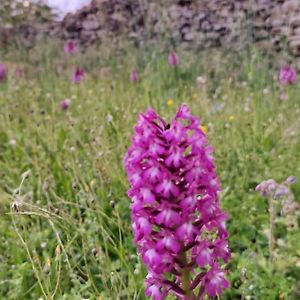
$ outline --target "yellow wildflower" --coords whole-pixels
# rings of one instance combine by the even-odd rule
[[[172,99],[169,99],[169,101],[168,99],[166,103],[168,107],[169,107],[173,106],[174,102]]]
[[[201,129],[206,136],[208,132],[208,126],[204,125],[199,127],[201,128]]]
[[[231,115],[230,115],[228,119],[231,123],[232,122],[235,120],[235,116]]]

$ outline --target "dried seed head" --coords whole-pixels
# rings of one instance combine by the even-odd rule
[[[18,212],[19,210],[19,208],[20,204],[18,202],[14,201],[11,206],[12,210],[15,210],[13,211]]]
[[[51,267],[51,261],[49,257],[47,255],[45,263],[43,270],[46,274],[50,273]]]
[[[79,187],[78,183],[74,180],[72,183],[72,187],[74,190],[78,190],[79,188]]]
[[[241,268],[241,275],[244,280],[247,272],[246,268]]]
[[[13,211],[18,212],[19,212],[21,206],[22,200],[20,197],[16,197],[13,201],[11,207]]]
[[[47,180],[45,180],[42,186],[43,191],[47,192],[49,189],[49,184]]]
[[[92,253],[95,257],[98,253],[98,249],[95,247],[94,247],[91,252],[92,252]]]
[[[60,247],[61,246],[57,245],[55,251],[55,255],[57,260],[60,256],[61,252],[61,251]]]
[[[27,179],[29,176],[31,172],[31,170],[28,170],[24,172],[21,176],[22,180]]]

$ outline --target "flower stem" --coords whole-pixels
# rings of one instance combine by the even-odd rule
[[[275,219],[276,215],[275,214],[275,210],[273,198],[271,196],[268,198],[269,202],[269,241],[269,258],[271,261],[274,255],[275,241],[274,235]]]
[[[195,295],[191,289],[190,284],[190,274],[187,261],[187,257],[186,252],[182,251],[180,255],[183,265],[181,276],[182,288],[184,290],[188,300],[192,300],[196,299]]]

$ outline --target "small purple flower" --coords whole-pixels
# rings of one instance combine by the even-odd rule
[[[151,109],[140,114],[130,148],[124,158],[124,164],[131,185],[128,194],[132,201],[131,206],[131,213],[134,238],[139,254],[148,270],[148,275],[146,279],[146,296],[159,300],[163,299],[171,292],[180,299],[192,299],[197,287],[210,296],[220,295],[223,289],[228,287],[229,283],[225,278],[225,271],[219,268],[219,264],[222,259],[226,263],[230,257],[227,239],[228,234],[225,225],[227,214],[221,211],[218,199],[218,194],[220,187],[215,171],[212,154],[212,147],[208,145],[205,135],[200,128],[200,122],[198,118],[190,115],[189,107],[183,104],[169,125]],[[189,277],[185,277],[188,271]]]
[[[300,212],[300,204],[293,200],[293,197],[289,197],[284,203],[282,207],[282,214],[286,216],[287,215],[292,215],[296,213],[296,214]]]
[[[132,70],[130,76],[131,83],[132,82],[137,82],[138,80],[138,74],[136,70]]]
[[[279,184],[275,181],[272,179],[267,180],[262,182],[258,185],[257,186],[255,190],[261,194],[261,196],[265,196],[270,197],[275,199],[279,199],[283,197],[287,197],[291,195],[291,193],[289,185],[293,184],[296,180],[296,176],[291,176],[286,179],[286,181],[281,184]]]
[[[6,72],[7,74],[6,69],[6,68],[4,64],[0,63],[0,81],[4,81],[6,77]]]
[[[24,76],[24,69],[19,67],[17,67],[15,71],[15,74],[16,78],[20,79],[21,78]]]
[[[297,75],[296,71],[292,66],[288,65],[287,65],[281,69],[279,73],[279,81],[281,85],[291,85],[296,83],[297,79]]]
[[[60,102],[60,106],[62,110],[67,110],[69,107],[71,103],[70,99],[64,99]]]
[[[203,278],[204,286],[205,289],[207,293],[210,297],[214,297],[218,295],[221,295],[222,291],[222,289],[228,288],[229,287],[229,283],[225,278],[225,271],[219,268],[219,266],[216,262]]]
[[[289,185],[294,184],[296,181],[296,177],[294,176],[290,176],[286,179],[285,183]]]
[[[178,65],[180,61],[178,55],[172,50],[171,50],[168,56],[168,61],[170,65],[175,67],[176,66]]]
[[[85,77],[85,72],[82,68],[76,67],[75,71],[73,73],[72,78],[72,82],[75,84],[79,84]]]
[[[213,258],[213,249],[212,249],[209,247],[209,243],[206,241],[201,241],[203,242],[199,242],[199,245],[197,251],[198,252],[197,254],[196,261],[199,266],[203,268],[207,265],[208,265],[212,266],[214,261]]]
[[[273,179],[269,179],[269,180],[264,181],[257,185],[255,190],[261,194],[261,196],[272,195],[273,195],[274,192],[277,186],[277,184]]]
[[[154,275],[153,277],[151,274],[148,274],[146,278],[146,289],[145,293],[147,297],[151,297],[154,300],[160,300],[164,299],[167,295],[167,292],[163,290],[162,289],[160,286],[159,280],[156,279]]]
[[[64,48],[64,52],[68,54],[72,54],[76,52],[77,52],[77,47],[74,41],[73,40],[69,40],[65,43]]]
[[[282,185],[278,185],[276,190],[274,194],[274,198],[277,199],[281,198],[282,197],[286,196],[290,194],[290,190],[285,186],[281,184]]]

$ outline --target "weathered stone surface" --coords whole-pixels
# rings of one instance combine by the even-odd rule
[[[228,48],[234,43],[243,44],[245,40],[252,40],[259,43],[259,47],[266,47],[269,42],[268,49],[280,48],[281,37],[288,37],[293,35],[293,29],[300,28],[299,9],[300,1],[288,0],[277,1],[269,0],[240,0],[232,1],[212,0],[190,1],[186,0],[170,1],[149,0],[145,2],[141,8],[141,1],[117,0],[93,0],[91,5],[83,9],[76,14],[67,16],[62,25],[70,33],[70,28],[77,32],[81,30],[99,31],[105,35],[109,33],[117,38],[121,34],[140,43],[149,42],[143,39],[155,39],[159,36],[164,36],[166,32],[176,43],[184,43],[186,48],[190,42],[190,47],[208,47],[221,45]],[[97,20],[87,26],[86,21],[91,14],[97,15]],[[74,23],[74,19],[80,20],[81,24]],[[293,39],[291,46],[296,47]],[[88,44],[88,40],[84,39],[84,44]],[[92,41],[97,42],[97,38]]]
[[[293,16],[290,20],[290,24],[293,26],[300,26],[300,13],[299,15]]]
[[[300,45],[300,36],[293,36],[289,38],[290,46],[292,48],[299,47]]]
[[[96,30],[100,28],[100,23],[95,20],[87,20],[82,23],[82,28],[87,31],[92,31]]]
[[[282,10],[284,13],[288,13],[293,12],[299,8],[300,4],[298,0],[287,0],[289,1],[285,1],[282,6]]]
[[[42,28],[29,24],[16,28],[3,30],[0,25],[0,43],[5,43],[9,36],[20,34],[22,43],[28,45],[37,37],[44,35],[57,37],[63,39],[77,39],[79,44],[83,47],[87,47],[94,43],[102,43],[106,41],[111,41],[111,43],[118,44],[118,40],[127,39],[132,40],[137,44],[155,44],[158,38],[163,38],[182,45],[186,48],[231,47],[241,47],[250,41],[256,42],[258,47],[266,50],[273,49],[277,51],[286,49],[286,45],[281,43],[287,43],[288,47],[294,55],[298,55],[300,36],[300,0],[237,0],[233,1],[223,0],[150,0],[146,1],[132,0],[93,0],[91,4],[81,9],[75,14],[69,14],[60,22],[49,23],[47,28]]]

